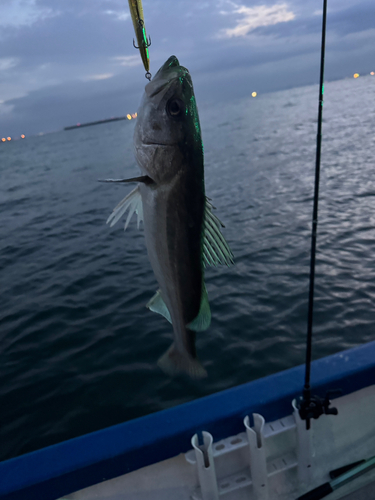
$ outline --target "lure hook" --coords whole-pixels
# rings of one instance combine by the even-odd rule
[[[149,38],[145,43],[143,39],[142,42],[142,43],[145,48],[149,48],[151,45],[151,38],[149,35],[148,39]],[[134,37],[133,39],[133,44],[134,48],[138,49],[141,48],[135,45]]]
[[[146,31],[142,4],[142,0],[128,0],[129,2],[130,11],[135,32],[137,43],[137,45],[133,37],[133,44],[134,48],[139,50],[141,57],[146,73],[146,78],[150,79],[149,66],[149,53],[148,49],[151,44],[151,37],[147,37]]]

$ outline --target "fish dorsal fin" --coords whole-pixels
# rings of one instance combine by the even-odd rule
[[[186,325],[190,330],[197,331],[202,331],[207,330],[209,326],[211,321],[211,313],[206,288],[204,282],[202,285],[202,292],[200,308],[199,312],[196,318],[187,325]]]
[[[156,293],[146,305],[146,307],[150,309],[152,311],[162,315],[163,316],[171,323],[172,323],[171,317],[168,308],[163,299],[161,295],[161,291],[159,289]]]
[[[143,209],[142,200],[140,192],[139,186],[138,186],[128,194],[114,209],[112,213],[107,220],[106,224],[110,224],[111,228],[129,209],[129,212],[125,224],[124,229],[125,231],[134,213],[138,214],[137,215],[137,226],[139,230],[139,223],[143,220]]]
[[[206,198],[204,218],[204,230],[203,253],[203,262],[205,266],[207,265],[216,266],[220,264],[229,266],[234,264],[233,255],[225,239],[221,233],[220,228],[225,226],[221,222],[212,212],[213,207],[208,198]]]

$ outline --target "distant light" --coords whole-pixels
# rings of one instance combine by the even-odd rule
[[[136,118],[137,116],[137,111],[135,114]]]
[[[130,116],[134,119],[137,117],[137,114],[135,113]]]
[[[130,114],[127,114],[127,115],[128,120],[132,120],[130,119],[132,118]]]
[[[2,140],[1,138],[2,142],[6,142],[6,138],[2,138]]]
[[[354,78],[358,78],[360,75],[357,73],[356,72],[353,76]]]
[[[21,138],[24,139],[25,137],[24,133],[23,135],[22,133]]]
[[[77,123],[77,127],[79,127],[81,124],[82,123]]]
[[[7,137],[7,140],[10,141],[11,141],[11,137]]]
[[[252,92],[251,96],[252,94],[252,97],[256,97],[257,96],[257,92],[253,91],[255,92]]]
[[[374,76],[375,74],[375,72],[373,71],[369,73],[371,74],[370,75]]]

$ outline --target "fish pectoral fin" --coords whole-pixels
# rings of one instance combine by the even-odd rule
[[[184,372],[194,379],[200,379],[206,377],[208,374],[198,359],[192,357],[187,353],[182,353],[176,349],[174,342],[169,349],[160,357],[157,364],[166,374],[173,376]]]
[[[141,182],[147,184],[153,183],[154,182],[150,177],[146,175],[147,176],[141,176],[132,178],[124,179],[101,179],[97,180],[100,182],[113,183],[122,183],[137,182]]]
[[[221,222],[212,212],[213,206],[206,196],[204,219],[204,230],[203,253],[203,262],[205,266],[207,265],[216,266],[220,264],[229,266],[234,264],[233,255],[225,239],[221,233],[220,228],[225,226]]]
[[[161,291],[159,289],[156,293],[146,305],[147,308],[156,313],[160,314],[166,318],[171,324],[172,322],[171,317],[168,308],[163,299],[161,295]]]
[[[137,215],[137,228],[143,219],[143,209],[142,200],[140,192],[139,186],[138,186],[128,194],[114,209],[112,213],[107,220],[106,224],[110,224],[111,228],[129,209],[129,212],[125,224],[124,229],[125,231],[134,213],[138,214]]]
[[[207,292],[204,282],[202,286],[202,291],[201,302],[199,312],[196,318],[185,326],[189,329],[195,331],[202,331],[207,330],[209,326],[211,321],[211,313],[208,298]]]

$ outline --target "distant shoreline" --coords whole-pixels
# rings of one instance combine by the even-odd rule
[[[90,122],[64,127],[64,130],[69,130],[79,128],[96,125],[114,121],[118,121],[128,119],[127,116],[122,116],[124,117],[118,117],[100,120],[98,121]]]

